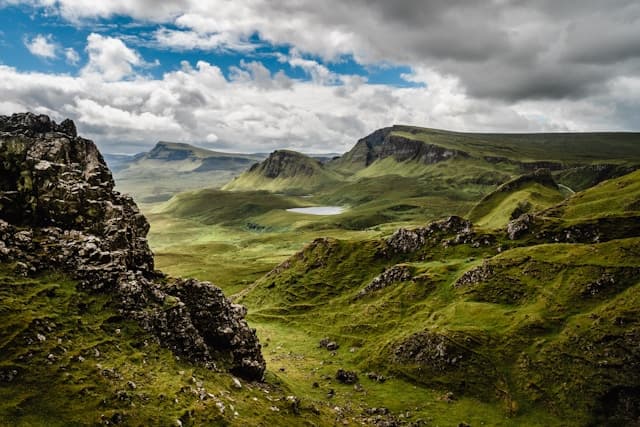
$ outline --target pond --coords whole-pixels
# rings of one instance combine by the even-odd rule
[[[287,209],[288,213],[289,212],[299,213],[313,215],[338,215],[344,212],[345,209],[343,207],[335,206],[318,206],[316,207],[295,208]]]

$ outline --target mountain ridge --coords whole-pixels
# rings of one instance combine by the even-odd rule
[[[415,168],[419,165],[427,166],[458,159],[469,159],[506,167],[517,167],[522,174],[546,167],[558,174],[582,176],[589,174],[591,178],[570,178],[581,180],[589,179],[593,182],[622,174],[640,165],[640,133],[624,132],[563,133],[466,133],[399,125],[395,125],[377,130],[357,141],[348,152],[321,165],[328,174],[334,173],[333,178],[344,181],[352,180],[355,174],[367,175],[366,171],[378,163],[390,158],[400,165]],[[237,190],[244,188],[259,189],[285,188],[287,179],[296,178],[290,171],[295,169],[292,165],[287,172],[279,175],[270,171],[261,182],[255,177],[268,168],[264,165],[244,172],[235,182],[227,187]],[[309,185],[308,190],[334,184],[331,179],[325,182],[318,173],[318,179]],[[593,166],[607,166],[594,174],[586,168]],[[251,173],[253,177],[246,186],[242,184],[243,178]],[[276,186],[268,182],[275,179],[283,180]],[[301,174],[307,173],[301,168]],[[585,155],[592,150],[593,154]]]

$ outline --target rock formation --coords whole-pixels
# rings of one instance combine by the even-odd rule
[[[385,288],[395,283],[410,281],[413,277],[411,269],[407,264],[398,264],[387,269],[379,275],[377,276],[369,283],[356,295],[356,299],[364,297],[374,292]]]
[[[364,168],[379,160],[392,156],[397,162],[413,161],[425,164],[433,164],[453,158],[469,157],[469,154],[459,150],[451,149],[417,140],[403,137],[392,133],[400,131],[412,131],[411,127],[394,126],[377,130],[366,137],[359,140],[353,148],[343,156],[331,163],[339,169],[355,167],[359,169]]]
[[[386,240],[386,244],[391,253],[411,253],[420,249],[428,242],[435,243],[439,240],[443,245],[473,243],[484,244],[490,244],[483,238],[481,242],[473,240],[476,236],[473,230],[471,222],[455,215],[448,218],[430,223],[426,227],[422,227],[412,230],[401,228]],[[454,237],[451,239],[437,239],[450,235]]]
[[[113,178],[95,144],[91,141],[77,136],[74,123],[67,119],[58,125],[46,116],[26,113],[0,117],[0,262],[14,264],[17,273],[27,275],[47,270],[62,270],[76,278],[85,291],[110,293],[124,316],[135,319],[161,343],[183,357],[213,367],[226,368],[247,379],[260,380],[266,368],[256,335],[244,320],[245,308],[230,303],[218,288],[209,283],[192,280],[169,280],[154,269],[154,260],[146,239],[149,225],[131,198],[115,191]]]

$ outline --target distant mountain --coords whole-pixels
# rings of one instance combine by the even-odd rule
[[[278,150],[269,155],[263,162],[255,164],[241,175],[223,187],[224,190],[250,190],[255,189],[268,190],[277,192],[284,191],[289,193],[306,192],[340,180],[340,176],[326,168],[321,161],[298,152],[287,150]]]
[[[290,151],[276,151],[264,162],[252,168],[223,188],[233,190],[266,190],[284,192],[309,192],[324,188],[336,188],[336,183],[353,187],[362,179],[369,179],[363,187],[371,186],[371,179],[384,179],[389,176],[410,177],[442,176],[453,174],[468,184],[494,185],[503,183],[516,176],[544,168],[551,170],[560,183],[582,190],[601,181],[628,173],[640,165],[640,133],[558,133],[536,134],[498,134],[464,133],[416,127],[396,125],[378,130],[358,141],[351,150],[341,156],[314,162],[310,157]],[[449,170],[445,171],[437,165],[448,165]]]
[[[640,133],[546,133],[518,134],[465,133],[399,125],[378,130],[358,141],[351,150],[330,165],[334,168],[346,171],[356,171],[370,166],[376,162],[390,157],[399,162],[414,162],[430,164],[454,158],[467,157],[479,159],[493,163],[511,163],[519,165],[525,170],[533,170],[540,167],[547,167],[554,170],[593,164],[617,164],[640,163]]]
[[[255,154],[243,154],[219,152],[197,147],[190,144],[160,141],[152,150],[132,156],[112,155],[107,155],[106,160],[114,171],[117,187],[120,191],[131,194],[140,202],[154,202],[167,200],[176,193],[189,190],[219,187],[258,161],[264,159],[267,155]]]

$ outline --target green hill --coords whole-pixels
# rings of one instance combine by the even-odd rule
[[[640,331],[640,251],[640,226],[621,232],[600,227],[597,244],[590,235],[570,235],[584,225],[590,230],[594,219],[634,214],[639,197],[634,193],[640,174],[635,173],[603,183],[539,214],[542,218],[555,212],[557,234],[537,233],[509,239],[504,229],[488,233],[477,230],[462,219],[451,218],[411,231],[399,231],[386,240],[351,241],[317,239],[241,293],[240,301],[253,309],[251,319],[258,329],[276,335],[293,328],[309,336],[297,350],[309,356],[314,342],[325,336],[341,345],[335,360],[359,373],[374,372],[378,375],[395,376],[462,401],[471,398],[479,400],[472,416],[464,419],[471,424],[499,425],[490,407],[502,412],[507,425],[633,425],[639,419],[640,355],[634,343]],[[423,402],[414,408],[415,416],[442,417],[437,408]],[[310,366],[301,361],[288,376],[291,386]],[[529,182],[511,182],[521,189],[533,185],[551,189],[539,176]],[[307,381],[320,381],[332,368],[315,369]],[[496,203],[495,194],[487,198],[489,213],[505,202]],[[402,400],[406,398],[390,384],[385,392]],[[383,392],[364,383],[365,389],[373,394]],[[402,404],[389,398],[389,405],[398,409]],[[450,411],[462,411],[455,401]],[[285,357],[277,352],[271,357]]]
[[[468,216],[477,226],[496,229],[505,227],[509,221],[515,219],[524,213],[538,211],[556,204],[562,201],[564,197],[548,170],[541,169],[533,173],[521,176],[502,185],[498,189],[484,197],[470,212]]]
[[[465,133],[424,128],[403,126],[393,126],[389,136],[404,138],[454,150],[462,151],[474,157],[485,157],[493,161],[500,161],[506,159],[523,163],[547,162],[560,165],[605,163],[620,164],[640,164],[640,133],[549,133],[519,134]]]
[[[331,171],[326,169],[320,161],[300,153],[287,150],[278,150],[269,155],[267,159],[260,163],[255,164],[241,175],[224,186],[224,190],[234,191],[257,190],[266,190],[274,192],[284,192],[292,194],[306,194],[330,185],[339,180],[339,176]]]
[[[580,220],[601,217],[609,217],[636,215],[640,215],[640,170],[619,178],[605,181],[584,191],[571,196],[567,201],[555,209],[549,213],[553,216],[561,215],[562,218],[570,220]]]
[[[250,309],[248,318],[266,347],[266,362],[286,388],[316,404],[329,404],[356,415],[382,407],[391,414],[382,418],[437,425],[631,425],[639,419],[640,355],[633,346],[640,327],[639,301],[640,229],[636,196],[637,173],[623,175],[638,165],[636,135],[607,133],[601,141],[609,152],[600,162],[578,148],[595,146],[599,135],[479,135],[394,127],[365,138],[342,157],[319,165],[290,153],[282,157],[294,161],[254,166],[255,185],[281,179],[273,189],[285,192],[292,180],[306,178],[296,190],[312,198],[240,191],[203,194],[173,199],[174,206],[152,217],[152,223],[179,231],[152,230],[152,243],[160,249],[158,261],[166,271],[214,279]],[[347,206],[345,213],[327,218],[284,212],[279,202]],[[343,384],[335,378],[339,369],[355,372],[357,384]],[[254,197],[262,208],[249,217],[243,207]],[[455,217],[423,225],[432,219],[469,213],[474,223]],[[318,185],[325,173],[331,173],[331,185]],[[227,211],[216,207],[215,199],[236,208]],[[329,351],[318,343],[335,342],[337,350]],[[261,227],[251,230],[242,225],[248,221]],[[534,172],[544,166],[552,173]]]
[[[196,220],[204,224],[245,225],[248,220],[274,210],[281,210],[305,206],[299,199],[275,194],[265,191],[250,191],[235,193],[213,189],[208,189],[191,192],[180,193],[154,210],[155,213],[164,214],[179,218]]]

